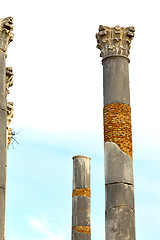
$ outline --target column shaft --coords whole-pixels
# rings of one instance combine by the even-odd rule
[[[5,221],[5,201],[6,181],[6,160],[7,156],[6,145],[6,131],[7,111],[7,103],[5,93],[5,82],[6,78],[5,69],[5,55],[4,53],[0,51],[0,240],[2,240],[4,235]]]
[[[90,158],[85,156],[79,155],[74,157],[73,158],[73,183],[72,204],[72,240],[90,240],[91,238],[90,217],[90,201],[91,197],[90,188]]]
[[[132,141],[131,118],[129,83],[129,70],[128,66],[129,60],[128,58],[131,41],[134,35],[134,27],[126,28],[121,28],[118,26],[111,28],[103,26],[100,26],[98,35],[96,35],[98,43],[98,47],[101,51],[103,70],[103,78],[104,112],[104,151],[105,173],[105,240],[135,240],[135,222],[134,199],[133,165],[132,156]]]
[[[0,19],[0,240],[4,240],[5,238],[5,214],[6,192],[6,183],[7,161],[7,98],[7,94],[6,75],[6,67],[5,60],[7,56],[6,53],[9,44],[13,39],[13,32],[12,34],[13,26],[13,21],[12,17],[7,17],[9,18]]]

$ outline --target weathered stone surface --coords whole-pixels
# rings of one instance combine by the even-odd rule
[[[73,157],[73,190],[76,189],[90,188],[90,159],[92,158],[85,156],[80,155]]]
[[[90,240],[91,239],[91,235],[84,233],[77,232],[74,230],[72,230],[72,240]]]
[[[5,83],[6,79],[5,64],[5,55],[4,53],[0,51],[0,109],[5,110],[5,112],[7,108],[6,93],[5,85],[6,85]]]
[[[110,210],[106,212],[106,224],[105,228],[106,236],[105,240],[135,240],[135,215],[133,211],[128,207],[124,206],[120,207],[113,208]]]
[[[0,189],[0,240],[3,240],[4,233],[5,227],[5,190],[1,188]]]
[[[111,142],[105,142],[104,145],[104,152],[105,172],[105,184],[115,183],[117,182],[128,183],[133,185],[133,162],[131,158],[125,153],[121,151],[121,150],[115,143]]]
[[[76,196],[72,198],[72,227],[77,226],[89,226],[90,228],[90,198],[83,196]]]
[[[129,81],[129,74],[128,63],[128,59],[123,57],[110,57],[112,58],[107,58],[103,60],[103,88],[104,94],[103,92],[104,100],[104,106],[108,104],[115,103],[121,103],[130,104],[130,100]]]
[[[0,109],[0,137],[1,135],[0,140],[0,188],[5,188],[6,175],[6,171],[5,167],[6,163],[6,112]]]
[[[105,203],[106,210],[108,210],[112,208],[117,206],[121,206],[124,205],[129,207],[132,209],[134,209],[134,189],[132,185],[125,184],[121,183],[115,183],[117,184],[106,185],[105,188],[105,193],[106,205]]]
[[[10,87],[13,86],[13,71],[12,67],[7,67],[6,70],[6,98],[8,93],[9,94],[10,93],[9,90]]]

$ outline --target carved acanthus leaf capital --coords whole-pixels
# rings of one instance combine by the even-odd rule
[[[117,26],[113,27],[109,27],[101,25],[99,27],[99,31],[96,35],[97,41],[97,48],[99,48],[101,52],[100,56],[104,59],[104,58],[112,56],[123,56],[128,57],[130,48],[131,46],[131,40],[133,39],[134,35],[135,29],[133,26],[125,28],[123,27]]]
[[[12,31],[13,31],[13,18],[11,17],[6,17],[8,18],[4,18],[0,19],[0,50],[4,52],[6,52],[8,48],[9,43],[14,40],[13,39],[14,35]]]
[[[6,70],[6,97],[8,93],[9,95],[10,91],[9,93],[9,87],[13,86],[13,71],[12,67],[7,67]]]

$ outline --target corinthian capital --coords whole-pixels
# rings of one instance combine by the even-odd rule
[[[101,52],[100,56],[104,59],[104,58],[112,56],[123,56],[128,57],[130,48],[131,46],[131,40],[133,39],[134,35],[135,29],[133,26],[125,28],[124,27],[116,26],[111,28],[106,26],[100,25],[99,27],[99,31],[96,35],[97,41],[97,48],[99,48]]]
[[[12,67],[7,67],[6,70],[6,97],[8,93],[9,95],[10,91],[9,93],[9,87],[13,86],[13,71]]]
[[[14,37],[12,30],[13,32],[13,18],[11,17],[6,17],[8,18],[4,18],[0,19],[0,50],[4,52],[6,52],[8,48],[9,43],[12,41],[13,41],[13,35]]]

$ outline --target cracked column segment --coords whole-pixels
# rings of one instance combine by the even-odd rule
[[[73,182],[72,203],[72,240],[82,240],[82,239],[86,240],[90,240],[91,238],[90,217],[90,207],[91,209],[90,202],[91,198],[90,185],[90,162],[91,158],[86,156],[80,155],[78,155],[73,157]]]
[[[135,27],[129,27],[125,28],[120,26],[110,27],[100,25],[99,31],[96,35],[97,41],[97,48],[99,48],[101,52],[100,56],[102,57],[103,71],[103,85],[104,107],[104,151],[105,173],[105,209],[106,213],[105,218],[106,233],[105,238],[107,240],[135,240],[135,230],[134,197],[133,163],[132,158],[132,141],[131,118],[130,98],[129,81],[129,69],[128,65],[130,61],[128,57],[130,50],[132,40],[134,36]]]
[[[120,183],[127,183],[132,185],[134,184],[133,173],[133,162],[131,158],[119,148],[117,144],[110,142],[105,142],[104,145],[104,156],[105,162],[104,160],[105,172],[105,184]]]
[[[7,137],[8,133],[7,128],[7,98],[8,88],[13,85],[12,84],[11,79],[10,77],[8,84],[6,81],[6,74],[8,74],[8,70],[6,70],[6,65],[5,60],[7,56],[6,52],[8,48],[9,44],[13,39],[13,18],[11,17],[6,17],[8,18],[4,18],[0,19],[0,137],[0,169],[0,240],[4,240],[5,238],[5,212],[6,194],[6,190],[7,160],[7,141],[8,143]]]
[[[127,206],[133,210],[134,212],[134,190],[132,185],[130,185],[122,183],[118,183],[111,185],[107,185],[105,186],[106,190],[105,192],[106,194],[106,211],[108,211],[113,208],[119,206]]]

